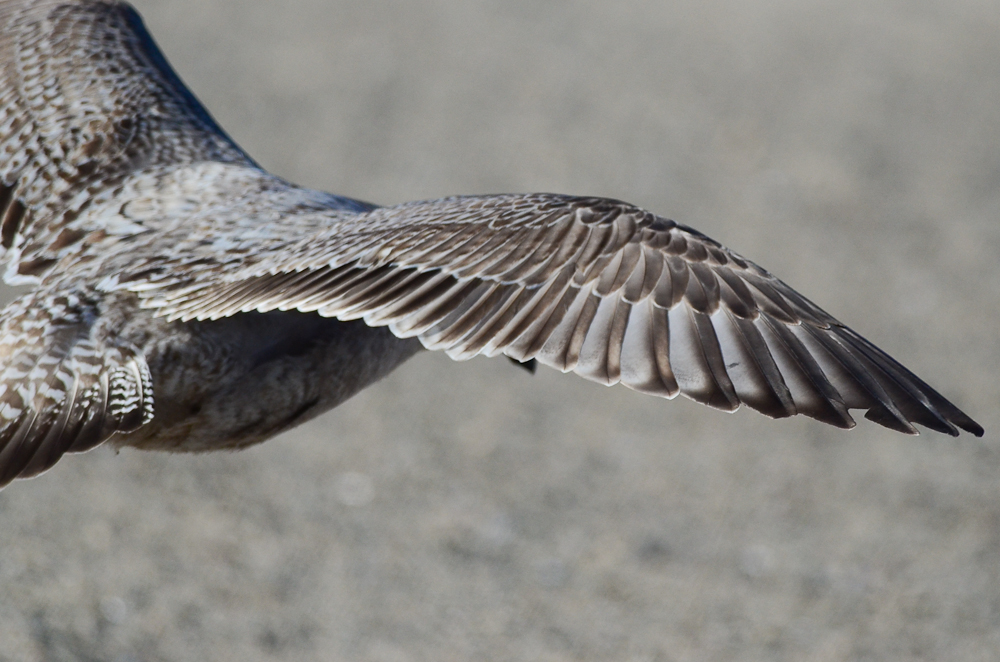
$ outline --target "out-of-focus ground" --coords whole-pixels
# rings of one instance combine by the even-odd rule
[[[694,226],[770,269],[904,362],[987,427],[987,437],[902,436],[862,420],[850,434],[807,420],[770,421],[750,411],[727,415],[684,401],[668,402],[542,370],[533,377],[502,360],[456,363],[426,353],[331,414],[258,448],[236,454],[176,456],[100,450],[66,458],[40,479],[15,483],[0,493],[0,661],[405,660],[994,660],[1000,656],[1000,343],[1000,16],[995,1],[736,0],[576,2],[139,0],[139,8],[170,61],[220,122],[263,166],[296,182],[384,204],[456,194],[538,190],[617,197]]]

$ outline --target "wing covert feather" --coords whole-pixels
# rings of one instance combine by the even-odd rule
[[[544,194],[459,197],[380,208],[365,213],[336,216],[310,236],[249,258],[235,267],[193,269],[186,278],[143,283],[134,289],[160,314],[179,319],[214,319],[242,312],[295,309],[387,326],[400,337],[418,336],[429,349],[440,349],[457,359],[502,353],[521,361],[532,360],[606,384],[617,383],[670,398],[679,394],[729,412],[745,404],[775,418],[803,414],[843,428],[855,425],[847,410],[863,408],[875,422],[912,434],[914,422],[954,435],[960,427],[978,434],[981,428],[902,366],[763,269],[698,232],[620,201]]]

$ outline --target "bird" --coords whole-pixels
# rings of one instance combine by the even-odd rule
[[[758,265],[691,228],[619,200],[543,193],[459,196],[384,207],[295,185],[267,172],[230,139],[167,63],[133,6],[116,0],[0,0],[0,251],[6,283],[32,287],[0,312],[0,486],[47,471],[64,455],[106,445],[180,453],[250,447],[327,411],[381,378],[423,349],[445,351],[452,359],[503,355],[528,368],[538,364],[668,399],[680,395],[727,412],[745,405],[775,419],[801,414],[844,429],[856,426],[850,410],[896,431],[917,435],[917,425],[956,437],[961,429],[981,437],[983,427],[887,354]]]

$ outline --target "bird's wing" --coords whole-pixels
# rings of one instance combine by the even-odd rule
[[[222,131],[174,73],[146,31],[138,14],[124,2],[92,0],[0,0],[0,257],[9,262],[5,280],[16,283],[37,282],[63,254],[78,248],[91,232],[72,223],[91,206],[113,196],[127,178],[138,171],[210,161],[254,165]]]
[[[982,428],[896,361],[760,267],[697,232],[633,206],[613,200],[538,194],[454,198],[379,208],[363,214],[332,214],[324,220],[287,218],[272,224],[287,231],[288,241],[237,254],[195,246],[153,266],[145,262],[116,283],[140,293],[146,306],[175,319],[213,319],[248,311],[287,310],[314,311],[344,320],[362,318],[372,326],[387,325],[399,337],[417,336],[427,348],[443,350],[456,359],[501,353],[521,361],[532,360],[606,384],[621,383],[640,391],[671,398],[679,394],[720,409],[735,410],[742,402],[774,418],[802,414],[845,428],[855,425],[848,409],[866,409],[868,418],[902,432],[915,433],[913,422],[954,436],[958,427],[982,435]]]
[[[152,419],[152,390],[150,374],[144,359],[134,348],[108,342],[94,324],[97,314],[94,304],[79,294],[41,290],[17,299],[0,314],[0,488],[14,479],[34,476],[52,467],[63,454],[89,450],[115,433],[133,430]]]

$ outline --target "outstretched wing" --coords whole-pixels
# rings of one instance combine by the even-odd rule
[[[680,394],[722,410],[735,410],[742,402],[774,418],[801,413],[844,428],[855,425],[848,409],[865,409],[867,418],[902,432],[915,433],[914,422],[955,436],[959,427],[981,436],[982,428],[900,364],[763,269],[699,233],[625,203],[603,199],[538,194],[454,198],[378,209],[362,214],[297,215],[278,222],[295,239],[232,256],[203,242],[175,252],[182,264],[164,260],[152,267],[147,261],[117,283],[140,293],[146,305],[174,318],[214,319],[246,311],[297,310],[388,326],[398,337],[418,336],[427,348],[443,350],[456,359],[502,353],[521,361],[532,360],[606,384],[622,383],[633,389],[670,398]]]
[[[34,476],[52,467],[63,454],[89,450],[116,432],[133,430],[152,419],[152,390],[150,374],[143,357],[131,347],[107,344],[92,325],[97,311],[81,297],[74,294],[40,292],[25,295],[5,308],[0,319],[0,488],[14,479]]]
[[[208,161],[254,164],[221,130],[173,72],[146,31],[138,14],[124,2],[96,0],[0,0],[0,257],[9,261],[5,279],[12,283],[35,282],[63,255],[72,250],[95,229],[72,223],[91,205],[111,197],[124,180],[137,171]]]

